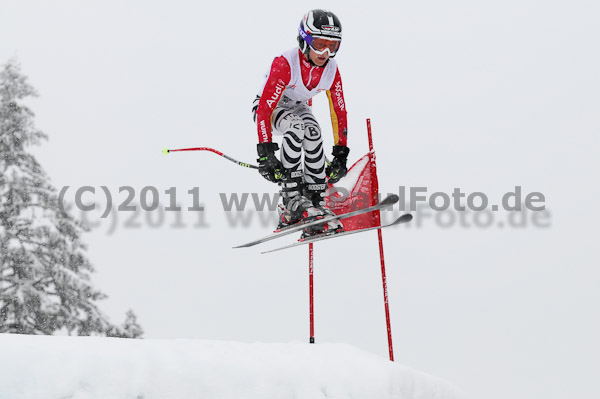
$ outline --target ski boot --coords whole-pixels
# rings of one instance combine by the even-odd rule
[[[304,189],[304,196],[311,200],[312,204],[325,216],[336,216],[330,209],[326,207],[325,200],[325,195],[327,187],[327,183],[306,183]],[[321,225],[315,226],[315,228],[305,230],[303,236],[304,237],[312,236],[318,234],[335,234],[343,231],[343,223],[339,220],[332,220]]]
[[[325,217],[325,214],[322,210],[315,206],[311,200],[302,195],[304,190],[303,174],[301,170],[287,170],[280,184],[281,188],[280,195],[282,198],[283,205],[280,204],[278,208],[279,212],[279,222],[278,229],[295,224],[301,221],[310,221]]]

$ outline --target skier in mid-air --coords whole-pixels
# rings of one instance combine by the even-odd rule
[[[257,148],[260,174],[266,179],[279,184],[283,205],[280,209],[279,228],[305,220],[315,219],[334,214],[325,205],[324,199],[327,188],[327,176],[330,183],[336,183],[347,174],[347,118],[340,74],[334,57],[339,49],[342,37],[342,29],[340,21],[332,12],[316,9],[305,14],[300,24],[298,35],[299,48],[290,49],[274,59],[261,89],[254,102],[253,113],[257,126],[259,141]],[[329,100],[334,139],[333,160],[326,165],[320,126],[313,115],[308,102],[311,98],[325,90]],[[312,234],[318,232],[339,232],[344,228],[339,220],[333,220],[308,233]],[[283,135],[279,160],[275,154],[280,145],[272,141],[272,132]],[[302,169],[302,155],[304,155],[304,164]]]

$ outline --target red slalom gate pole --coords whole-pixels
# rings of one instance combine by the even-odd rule
[[[309,243],[309,293],[310,301],[309,299],[310,305],[310,336],[309,343],[314,344],[315,343],[314,334],[314,307],[313,284],[314,259],[313,252],[313,243]]]
[[[386,275],[385,268],[385,264],[383,248],[382,234],[381,229],[377,229],[378,235],[380,254],[382,274],[384,301],[387,328],[388,340],[389,352],[390,360],[394,361],[392,338],[389,307]]]
[[[310,306],[309,304],[310,320],[310,337],[309,341],[312,345],[315,343],[314,332],[314,309],[313,282],[314,260],[313,247],[313,243],[310,243],[309,246],[309,297]],[[312,97],[308,102],[309,107],[312,107]]]
[[[394,362],[391,327],[390,315],[388,297],[387,281],[386,276],[384,255],[382,233],[381,229],[377,229],[378,236],[380,256],[382,276],[384,301],[388,340],[389,354],[390,360]],[[373,144],[370,118],[367,118],[367,128],[371,161],[372,173],[374,177],[372,186],[375,203],[378,201],[378,184],[376,168],[375,155],[373,152]],[[378,222],[380,222],[380,212],[375,213]]]

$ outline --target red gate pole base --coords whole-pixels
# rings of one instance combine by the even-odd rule
[[[380,255],[382,275],[383,289],[384,297],[384,301],[386,320],[388,339],[389,355],[390,361],[394,362],[391,327],[389,305],[388,297],[387,280],[386,274],[383,248],[382,233],[381,229],[378,229],[378,236]]]

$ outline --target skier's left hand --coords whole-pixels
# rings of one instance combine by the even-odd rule
[[[329,161],[326,170],[326,174],[329,178],[329,182],[333,184],[336,183],[347,174],[347,157],[349,153],[349,147],[337,145],[333,147],[332,156],[333,154],[334,158],[330,163]]]

